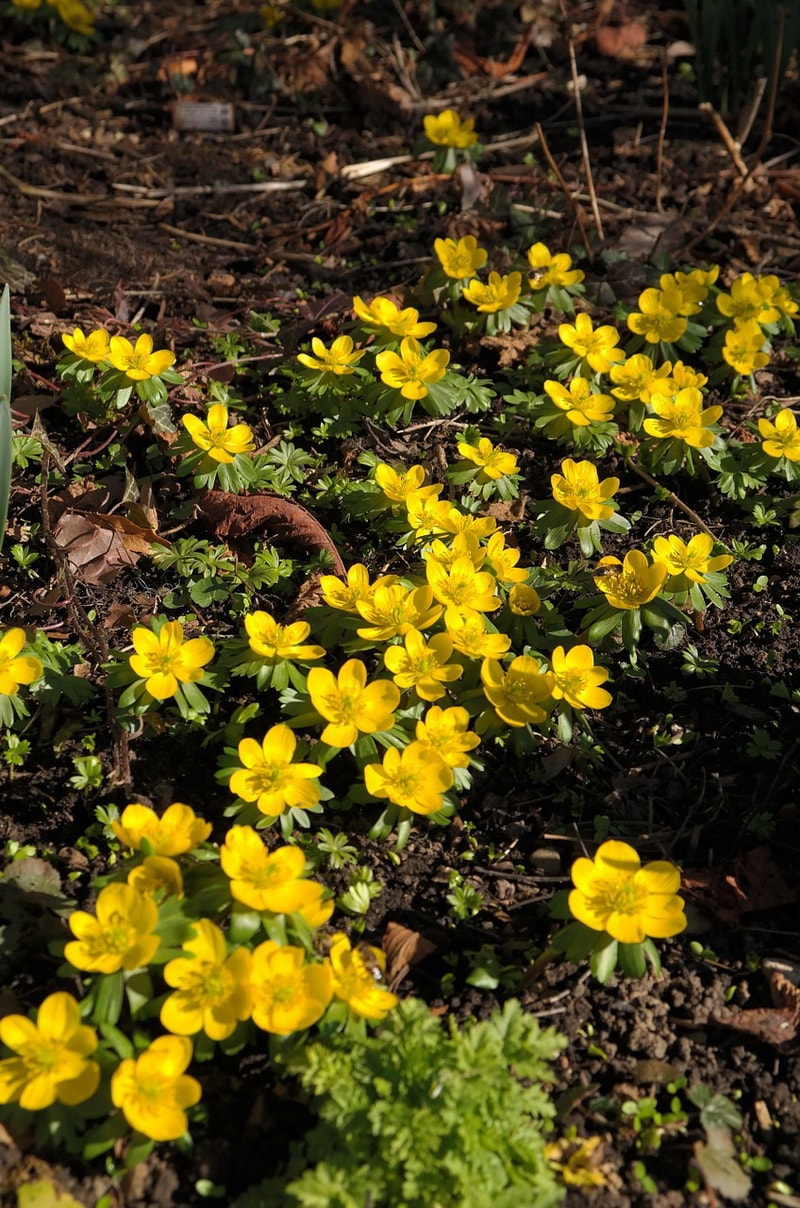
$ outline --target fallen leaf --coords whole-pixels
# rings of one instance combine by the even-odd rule
[[[683,878],[684,887],[693,899],[708,910],[720,921],[732,926],[738,925],[741,915],[751,912],[767,910],[794,903],[798,896],[798,887],[789,885],[767,846],[763,845],[752,849],[734,860],[728,869],[701,869],[686,871]]]
[[[724,1198],[739,1202],[747,1198],[751,1190],[751,1179],[738,1160],[736,1149],[730,1130],[724,1127],[707,1129],[705,1140],[694,1143],[694,1160],[702,1175],[708,1189],[719,1193]]]
[[[779,1051],[787,1051],[795,1043],[800,1025],[800,1007],[767,1007],[731,1011],[723,1013],[712,1013],[709,1018],[711,1022],[752,1036],[763,1043],[771,1045]]]
[[[636,58],[647,43],[648,37],[645,25],[639,21],[627,21],[622,24],[614,26],[604,25],[597,29],[595,33],[595,40],[598,52],[604,56],[619,59],[631,59]]]
[[[270,538],[298,547],[304,552],[324,550],[330,554],[334,564],[334,573],[345,579],[346,567],[329,533],[310,511],[303,506],[281,496],[269,493],[236,496],[224,491],[208,490],[201,493],[199,505],[200,512],[220,540],[232,543],[257,535],[261,531]]]
[[[65,511],[58,521],[53,531],[53,537],[58,547],[63,550],[72,572],[83,581],[97,584],[110,582],[126,567],[135,566],[140,556],[152,553],[153,544],[169,546],[168,542],[153,531],[142,527],[123,516],[92,512]]]
[[[391,921],[385,929],[382,941],[382,946],[387,958],[387,978],[390,988],[394,990],[402,981],[411,967],[420,962],[437,949],[436,945],[418,932]]]

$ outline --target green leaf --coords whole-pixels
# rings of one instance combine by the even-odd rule
[[[621,970],[626,976],[638,979],[642,977],[646,970],[646,962],[643,944],[639,943],[620,943],[618,950],[618,963]]]
[[[604,933],[592,952],[590,958],[590,968],[593,975],[601,984],[606,984],[610,979],[616,969],[618,952],[618,943],[610,936]]]
[[[94,1008],[92,1014],[92,1021],[99,1026],[105,1023],[115,1025],[118,1021],[121,1013],[124,997],[124,981],[122,971],[111,974],[101,975],[97,983]]]
[[[22,1184],[17,1190],[16,1196],[17,1208],[82,1208],[81,1204],[68,1192],[62,1189],[48,1179],[44,1179]]]

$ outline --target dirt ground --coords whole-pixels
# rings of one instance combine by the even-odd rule
[[[281,25],[265,30],[256,5],[168,1],[111,8],[98,23],[100,39],[88,52],[33,38],[6,14],[0,36],[0,278],[11,284],[18,430],[28,431],[37,412],[57,450],[89,467],[114,434],[100,429],[87,440],[60,410],[54,372],[63,333],[78,324],[130,335],[135,323],[178,351],[188,381],[234,374],[219,339],[246,329],[251,362],[238,368],[235,387],[269,427],[270,366],[310,335],[335,335],[355,293],[412,290],[437,238],[474,233],[487,246],[525,248],[537,238],[563,249],[590,237],[588,295],[600,303],[635,300],[654,256],[668,267],[714,261],[728,278],[747,269],[798,281],[800,180],[791,82],[779,96],[771,139],[746,187],[685,71],[689,33],[679,7],[572,4],[585,136],[603,229],[596,232],[571,86],[570,56],[558,4],[347,1],[338,16],[292,8]],[[620,1105],[647,1092],[667,1111],[666,1083],[683,1075],[735,1100],[744,1119],[736,1151],[772,1162],[770,1174],[755,1174],[749,1205],[800,1204],[800,1071],[797,1009],[778,1035],[764,960],[799,971],[797,754],[798,647],[793,618],[800,596],[800,547],[792,529],[748,527],[734,505],[690,481],[683,499],[720,537],[764,544],[760,558],[732,567],[730,604],[691,639],[717,673],[682,677],[676,652],[650,650],[642,676],[619,683],[613,712],[593,723],[605,756],[593,763],[557,747],[535,768],[513,763],[495,765],[449,829],[416,829],[398,867],[348,819],[347,827],[385,887],[367,916],[366,934],[378,941],[390,921],[418,930],[436,946],[400,986],[456,1018],[483,1017],[510,992],[569,1037],[554,1094],[575,1096],[566,1118],[581,1135],[600,1135],[605,1188],[570,1191],[568,1201],[620,1208],[727,1202],[686,1187],[698,1116],[662,1128],[658,1148],[646,1149]],[[604,815],[637,837],[645,853],[666,853],[686,870],[689,934],[663,944],[664,975],[599,987],[584,971],[563,963],[523,986],[520,974],[552,928],[546,904]],[[103,1175],[61,1169],[64,1185],[88,1205],[107,1191],[119,1205],[194,1205],[198,1178],[225,1185],[231,1198],[273,1167],[309,1112],[292,1087],[274,1081],[264,1054],[250,1053],[203,1070],[210,1122],[191,1156],[165,1148],[114,1189]],[[84,897],[102,861],[81,840],[102,802],[125,803],[120,786],[86,797],[70,787],[71,755],[80,750],[78,726],[50,754],[3,781],[0,838],[34,845]],[[211,754],[171,750],[156,733],[132,742],[129,799],[208,801],[215,794]],[[76,640],[74,616],[40,537],[39,579],[32,587],[5,557],[0,570],[0,620]],[[448,105],[474,117],[485,147],[473,189],[411,152],[424,116]],[[143,563],[109,585],[78,584],[82,608],[102,619],[122,603],[138,618],[154,612],[165,585]],[[54,972],[28,953],[47,925],[39,916],[1,974],[17,1003]],[[474,346],[474,371],[501,377],[524,362],[525,348],[503,340]],[[10,507],[14,539],[42,520],[33,471],[16,479]],[[786,356],[759,377],[763,396],[800,397],[797,361]],[[446,899],[453,868],[485,896],[478,915],[455,920]],[[532,497],[544,494],[556,457],[544,444],[525,451],[526,486]],[[642,482],[629,488],[645,532],[674,508]],[[473,988],[466,979],[487,944],[503,971],[496,990]],[[8,1193],[26,1158],[11,1147],[0,1161],[0,1196]],[[146,472],[147,442],[133,433],[128,450],[133,474]],[[281,319],[280,340],[251,326],[252,313]],[[768,759],[752,745],[754,727],[767,731],[779,754]],[[346,563],[358,557],[359,535],[344,529],[340,551]],[[564,183],[552,171],[534,126],[539,121]],[[218,123],[210,132],[179,128],[192,119]],[[766,1193],[776,1179],[798,1190]],[[598,28],[628,31],[609,42]],[[641,1185],[641,1162],[657,1190]],[[99,753],[112,765],[112,739]],[[326,448],[331,460],[354,452]]]

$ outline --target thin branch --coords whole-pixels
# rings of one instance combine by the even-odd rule
[[[663,491],[674,505],[692,520],[698,527],[715,541],[717,540],[716,536],[700,517],[674,493],[666,488],[641,467],[633,458],[626,458],[626,464],[646,482],[654,488]]]
[[[657,212],[663,213],[662,191],[663,185],[663,156],[669,109],[669,94],[666,51],[662,51],[661,59],[662,77],[662,110],[657,142],[656,159],[656,184],[655,201]]]
[[[587,182],[587,190],[590,196],[595,225],[599,240],[604,240],[604,232],[594,184],[582,107],[580,87],[574,43],[570,29],[568,37],[568,45],[574,97],[581,147],[583,164]],[[562,15],[565,21],[569,20],[564,0],[560,0],[560,4]]]
[[[593,251],[586,231],[582,208],[570,190],[551,152],[541,125],[537,121],[535,128],[539,141],[550,168],[553,172],[563,192],[572,211],[580,232],[581,239],[590,262],[593,258]]]

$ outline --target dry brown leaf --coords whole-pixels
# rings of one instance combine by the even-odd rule
[[[800,1008],[784,1007],[768,1007],[726,1012],[725,1014],[712,1014],[710,1018],[713,1023],[745,1033],[780,1050],[793,1045],[797,1038],[800,1025]]]
[[[308,509],[295,502],[270,493],[235,496],[223,491],[209,490],[201,494],[199,506],[202,515],[220,540],[235,544],[245,538],[261,535],[298,547],[304,552],[325,550],[332,556],[335,573],[345,579],[346,575],[345,565],[329,533]]]
[[[387,980],[393,990],[404,978],[411,967],[420,962],[437,949],[436,945],[418,932],[391,921],[387,926],[383,935],[382,946],[387,958]]]
[[[742,914],[765,910],[794,903],[798,896],[798,887],[789,885],[767,846],[763,845],[752,849],[734,861],[729,871],[714,869],[691,870],[684,873],[683,884],[690,895],[722,922],[736,926]]]
[[[168,546],[168,542],[149,529],[143,528],[124,517],[102,513],[68,511],[62,514],[53,531],[54,541],[65,554],[72,573],[84,581],[97,584],[111,582],[124,567],[134,567],[142,554],[151,554],[153,544]]]
[[[633,20],[616,26],[604,25],[597,29],[595,33],[595,39],[598,52],[604,56],[619,59],[632,59],[638,57],[648,40],[647,29],[642,22]]]

